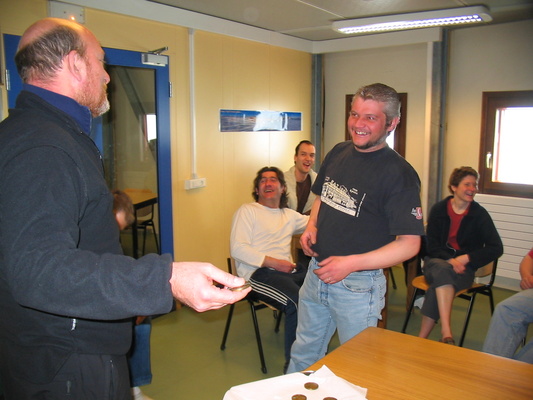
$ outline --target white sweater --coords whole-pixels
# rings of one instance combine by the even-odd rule
[[[231,256],[235,259],[238,275],[248,280],[255,270],[261,267],[266,256],[292,261],[291,252],[291,244],[292,236],[303,232],[307,224],[309,217],[288,208],[270,208],[255,202],[242,205],[233,216],[230,244]]]

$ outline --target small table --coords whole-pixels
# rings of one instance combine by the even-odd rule
[[[371,327],[365,330],[308,368],[310,370],[318,370],[324,364],[338,376],[347,380],[354,384],[368,389],[367,398],[371,400],[384,399],[426,400],[431,399],[531,399],[533,392],[533,365],[505,358],[378,328]]]
[[[135,215],[135,219],[131,227],[132,229],[132,243],[133,257],[138,259],[138,239],[137,235],[138,231],[137,224],[137,211],[145,207],[151,206],[157,203],[158,199],[157,194],[151,192],[139,191],[127,191],[127,193],[131,199],[133,204]]]

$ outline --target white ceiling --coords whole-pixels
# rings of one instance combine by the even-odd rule
[[[252,26],[307,40],[318,41],[342,38],[347,36],[336,32],[331,29],[331,22],[336,20],[441,9],[462,7],[476,5],[484,5],[490,10],[494,23],[509,22],[533,18],[533,0],[482,0],[478,1],[460,0],[145,0],[173,7]]]

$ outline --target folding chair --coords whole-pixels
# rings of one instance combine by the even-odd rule
[[[494,302],[492,288],[496,275],[498,260],[497,259],[482,267],[476,271],[475,277],[478,278],[485,277],[490,275],[489,283],[480,283],[474,282],[470,288],[457,292],[455,296],[469,301],[468,307],[461,337],[458,345],[462,348],[475,299],[478,293],[489,297],[491,312],[491,316],[494,311]],[[405,333],[410,317],[414,307],[414,303],[417,296],[422,291],[426,292],[429,286],[423,275],[414,278],[412,284],[415,289],[412,296],[409,308],[407,312],[403,327],[401,332]]]
[[[263,351],[258,321],[256,311],[266,308],[272,310],[275,314],[276,319],[275,332],[278,333],[282,315],[282,311],[263,301],[257,299],[256,293],[252,290],[242,301],[247,301],[250,307],[252,318],[259,354],[261,365],[261,369],[263,373],[267,374],[267,369]],[[228,334],[234,310],[235,304],[231,304],[229,310],[223,337],[220,349],[225,351]],[[233,258],[229,257],[227,260],[228,272],[237,275],[235,265]]]

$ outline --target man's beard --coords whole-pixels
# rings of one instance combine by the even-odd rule
[[[91,92],[92,86],[89,82],[81,94],[80,92],[80,99],[77,101],[82,105],[88,107],[93,117],[97,117],[107,112],[110,108],[110,104],[107,95],[107,85],[103,83],[103,87],[101,89],[100,94],[97,99]]]
[[[79,95],[78,103],[89,108],[90,111],[93,118],[99,117],[110,109],[110,104],[107,95],[107,83],[102,82],[98,94],[93,93],[98,84],[99,85],[98,81],[94,75],[90,62],[86,61],[87,72],[90,79],[85,82],[82,92]]]
[[[384,142],[385,142],[390,132],[388,132],[376,140],[374,141],[370,141],[363,145],[357,145],[352,141],[355,147],[360,150],[367,150],[380,145]]]

